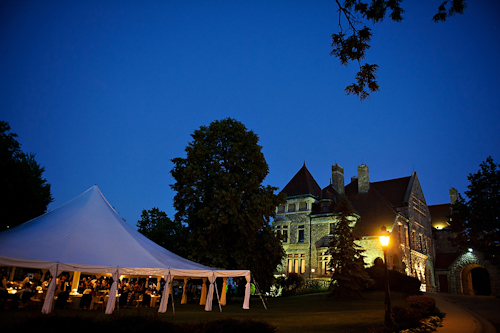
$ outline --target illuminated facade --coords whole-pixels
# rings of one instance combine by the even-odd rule
[[[433,236],[436,246],[436,251],[435,270],[437,291],[447,293],[474,295],[500,295],[500,266],[491,264],[491,261],[484,260],[482,254],[471,248],[466,251],[462,251],[448,239],[456,237],[449,227],[452,221],[450,217],[452,212],[452,204],[458,199],[458,192],[453,187],[450,191],[450,203],[446,204],[434,205],[429,206],[432,218]]]
[[[365,264],[370,267],[376,258],[383,257],[383,251],[378,239],[380,228],[384,225],[391,234],[391,242],[388,252],[388,267],[419,278],[425,291],[435,291],[434,274],[434,244],[432,236],[430,212],[425,200],[416,172],[407,177],[372,183],[369,179],[368,167],[362,164],[358,168],[358,175],[351,178],[349,185],[344,185],[344,169],[337,164],[332,166],[332,178],[330,184],[322,189],[304,165],[282,190],[287,196],[287,203],[276,208],[277,215],[273,223],[274,230],[282,235],[286,258],[278,270],[279,274],[294,273],[302,274],[306,278],[328,278],[331,274],[328,264],[330,258],[326,254],[330,235],[334,232],[337,221],[334,211],[342,195],[346,196],[357,214],[353,219],[354,233],[361,239],[360,244],[365,250]]]

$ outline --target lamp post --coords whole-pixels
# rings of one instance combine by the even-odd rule
[[[389,244],[390,238],[390,233],[387,231],[385,226],[381,226],[381,231],[379,235],[379,239],[383,249],[386,276],[385,297],[385,317],[384,322],[387,327],[392,323],[391,316],[391,303],[390,298],[389,277],[387,263],[387,249]]]

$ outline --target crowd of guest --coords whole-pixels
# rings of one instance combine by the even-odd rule
[[[119,307],[144,306],[149,307],[151,303],[151,295],[162,292],[157,290],[155,282],[147,284],[145,280],[140,280],[130,281],[127,279],[123,279],[120,283],[118,288],[120,296],[119,301]]]
[[[81,275],[76,290],[72,290],[73,273],[65,272],[56,278],[54,295],[56,300],[54,304],[55,308],[66,308],[74,297],[79,297],[79,308],[84,309],[96,309],[95,304],[103,306],[113,283],[113,278],[104,276],[98,277],[94,275]],[[27,301],[34,298],[42,301],[53,278],[48,274],[44,279],[40,272],[24,276],[23,280],[8,282],[5,275],[0,270],[0,307],[2,307],[7,299],[17,301],[20,307],[24,307]],[[152,297],[162,296],[164,284],[163,280],[140,278],[124,278],[118,282],[117,290],[119,296],[117,306],[122,307],[158,306],[159,297],[152,300]],[[183,294],[183,302],[198,302],[200,295],[202,279],[190,280],[186,285],[180,284],[172,284],[172,296]],[[236,293],[232,280],[228,280],[227,288],[229,301]],[[78,309],[78,304],[73,305]]]

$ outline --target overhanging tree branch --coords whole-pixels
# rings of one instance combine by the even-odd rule
[[[346,87],[345,90],[347,94],[354,94],[362,101],[369,97],[369,93],[378,91],[379,89],[375,74],[378,68],[377,64],[369,64],[361,65],[361,60],[366,56],[366,51],[370,48],[370,44],[372,35],[371,29],[365,25],[361,29],[362,20],[370,21],[373,24],[383,21],[386,16],[388,11],[390,11],[389,18],[396,22],[401,22],[403,19],[402,15],[404,11],[401,6],[402,0],[371,0],[371,2],[366,2],[359,0],[347,0],[343,1],[335,0],[338,7],[339,23],[339,32],[331,35],[333,49],[329,54],[339,58],[341,65],[347,66],[351,61],[357,61],[360,69],[356,76],[356,82]],[[466,7],[465,0],[445,0],[438,8],[438,13],[431,19],[435,22],[445,21],[449,17],[457,13],[461,15]],[[347,23],[347,28],[344,29],[343,18]]]

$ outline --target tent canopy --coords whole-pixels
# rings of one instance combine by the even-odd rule
[[[250,282],[250,270],[227,270],[211,268],[180,257],[151,241],[134,229],[124,221],[107,201],[96,185],[77,197],[56,209],[9,230],[0,233],[0,265],[46,269],[53,270],[56,265],[58,271],[71,271],[133,275],[159,275],[175,277],[204,277],[212,279],[217,277],[244,276]]]

